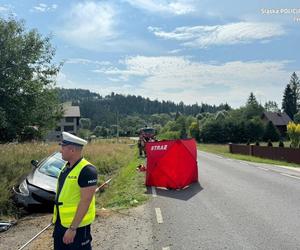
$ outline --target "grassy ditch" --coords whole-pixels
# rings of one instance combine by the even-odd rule
[[[98,196],[100,196],[96,205],[100,208],[104,207],[107,208],[115,208],[119,209],[122,208],[126,208],[139,205],[147,200],[146,189],[144,184],[145,180],[145,173],[136,170],[137,166],[143,162],[135,157],[135,159],[128,164],[115,174],[109,188],[103,193]]]
[[[97,167],[100,183],[105,179],[113,177],[110,187],[103,192],[97,195],[97,204],[101,207],[110,207],[114,208],[134,206],[145,200],[144,174],[138,173],[134,170],[139,163],[137,156],[136,147],[132,148],[127,145],[133,142],[126,140],[99,140],[88,144],[84,150],[84,156]],[[61,148],[56,144],[34,143],[26,143],[24,144],[8,144],[0,145],[0,217],[18,217],[21,210],[17,209],[11,198],[12,194],[12,187],[15,185],[33,169],[30,163],[32,159],[40,160]]]
[[[198,149],[203,151],[217,154],[222,155],[229,158],[247,161],[259,163],[272,164],[285,166],[294,167],[300,167],[300,165],[298,164],[275,160],[268,159],[257,157],[245,155],[237,154],[232,154],[229,152],[229,148],[228,144],[198,144]]]

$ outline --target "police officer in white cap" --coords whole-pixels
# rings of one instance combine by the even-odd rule
[[[91,224],[95,217],[95,192],[97,185],[97,172],[95,167],[81,156],[83,147],[88,142],[70,133],[62,132],[61,152],[63,160],[67,161],[58,178],[57,188],[53,218],[53,222],[55,225],[53,234],[54,240],[54,250],[75,249],[91,249],[91,243],[92,239],[91,234]]]

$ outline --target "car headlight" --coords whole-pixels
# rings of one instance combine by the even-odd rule
[[[23,195],[28,196],[29,194],[28,186],[27,183],[26,178],[19,186],[19,190]]]

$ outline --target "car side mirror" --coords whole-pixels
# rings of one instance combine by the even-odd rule
[[[31,162],[32,166],[37,167],[39,162],[36,160],[31,160]]]

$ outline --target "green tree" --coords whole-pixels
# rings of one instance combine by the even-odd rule
[[[224,133],[222,124],[215,120],[211,120],[207,122],[201,127],[200,134],[200,138],[204,141],[202,142],[216,143],[220,143],[224,142],[225,138],[224,137]]]
[[[270,140],[273,141],[278,141],[280,137],[280,133],[279,132],[272,122],[270,121],[269,121],[266,126],[265,129],[263,137],[263,140],[266,141]]]
[[[246,105],[256,105],[257,107],[258,103],[257,100],[253,93],[254,92],[251,92],[249,97],[248,98]]]
[[[197,122],[192,122],[192,123],[189,128],[190,133],[191,137],[195,138],[195,140],[199,142],[200,140],[200,136],[199,123]]]
[[[0,106],[0,130],[6,128],[7,126],[6,118],[5,116],[5,112]]]
[[[280,110],[278,107],[277,103],[274,101],[269,101],[265,103],[264,108],[266,111],[273,112],[279,112]]]
[[[20,138],[26,127],[31,126],[37,127],[40,134],[43,135],[50,129],[54,128],[62,113],[62,109],[59,104],[57,93],[54,89],[55,84],[54,79],[59,70],[59,66],[53,64],[52,62],[55,52],[50,43],[49,37],[43,37],[35,30],[26,30],[23,22],[17,21],[13,19],[4,19],[0,18],[0,111],[1,115],[0,124],[0,141],[9,141],[18,138]]]
[[[298,113],[294,115],[294,122],[298,124],[300,124],[300,110]]]
[[[81,118],[79,121],[80,126],[82,129],[86,129],[89,130],[91,126],[91,120],[88,118]]]
[[[245,129],[244,131],[247,136],[247,139],[251,141],[249,142],[253,142],[261,139],[264,133],[264,126],[260,118],[257,117],[245,122]]]
[[[289,84],[290,84],[293,94],[293,105],[295,109],[296,110],[294,114],[297,113],[298,107],[299,109],[300,95],[300,84],[299,79],[296,73],[294,71],[293,74],[291,76]]]
[[[87,140],[89,139],[91,135],[91,131],[87,129],[81,129],[83,128],[79,129],[77,133],[78,133],[78,136]]]
[[[182,115],[181,115],[176,119],[175,124],[176,122],[176,128],[177,126],[180,133],[180,138],[182,139],[187,138],[187,130],[186,121],[186,117],[185,117]]]
[[[96,135],[98,137],[103,136],[101,137],[106,137],[108,136],[108,132],[107,128],[100,126],[96,126],[93,132],[95,136]]]
[[[262,115],[264,109],[263,108],[257,101],[256,98],[252,92],[251,92],[246,104],[246,106],[242,108],[243,110],[243,116],[245,120],[248,120],[253,118],[257,116],[261,116],[261,113]]]
[[[284,94],[282,104],[282,110],[289,115],[290,118],[293,119],[296,112],[297,111],[296,106],[294,100],[294,94],[292,89],[291,88],[290,84],[287,84],[286,89],[285,87]]]

